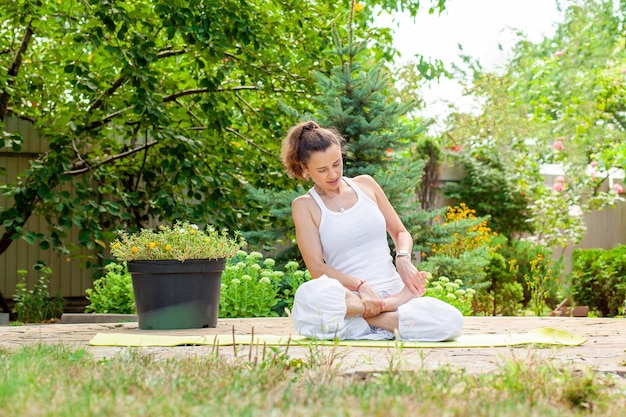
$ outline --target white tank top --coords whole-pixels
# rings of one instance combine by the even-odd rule
[[[319,228],[319,233],[325,262],[330,266],[344,273],[366,281],[382,296],[396,293],[402,289],[403,283],[395,268],[388,243],[385,219],[375,201],[362,192],[356,184],[347,177],[343,177],[344,181],[354,190],[358,198],[357,203],[352,207],[342,212],[335,212],[328,209],[315,189],[311,187],[309,191],[321,210],[321,218]]]

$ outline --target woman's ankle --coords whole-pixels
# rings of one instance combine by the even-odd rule
[[[397,311],[398,307],[406,303],[412,299],[418,297],[415,293],[414,295],[405,285],[401,291],[393,295],[389,296],[384,299],[385,303],[384,312]]]

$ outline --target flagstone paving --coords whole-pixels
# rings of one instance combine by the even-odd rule
[[[620,382],[626,384],[626,319],[555,317],[465,317],[464,334],[509,334],[524,333],[537,328],[546,327],[569,331],[587,339],[581,346],[535,346],[525,345],[509,347],[461,348],[403,348],[317,347],[290,346],[286,354],[291,358],[311,359],[314,354],[319,361],[321,355],[328,362],[332,361],[347,373],[376,372],[390,369],[407,370],[434,369],[443,366],[461,368],[470,373],[493,372],[508,358],[554,361],[558,364],[570,363],[580,367],[590,367],[601,372],[615,374]],[[219,319],[217,328],[205,329],[155,331],[139,330],[136,323],[107,323],[51,324],[0,327],[0,347],[9,350],[25,345],[42,343],[51,344],[59,343],[78,348],[85,348],[96,358],[111,357],[136,350],[162,358],[189,356],[199,357],[214,354],[218,348],[220,355],[248,360],[263,360],[263,347],[255,346],[189,346],[136,348],[122,347],[90,346],[89,342],[95,334],[109,332],[118,333],[122,332],[177,335],[242,334],[266,334],[283,335],[296,334],[290,318],[256,318],[251,319]],[[288,348],[280,346],[281,352]]]

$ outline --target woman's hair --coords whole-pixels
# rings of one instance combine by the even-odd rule
[[[291,178],[305,178],[302,166],[307,164],[312,153],[320,151],[324,151],[333,144],[339,145],[343,155],[344,151],[344,140],[336,130],[331,128],[322,128],[316,122],[310,121],[306,121],[298,124],[291,128],[282,143],[281,154],[283,164]]]

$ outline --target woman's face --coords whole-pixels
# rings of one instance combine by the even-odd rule
[[[333,144],[324,151],[320,151],[312,153],[306,166],[304,166],[304,171],[315,183],[319,187],[325,190],[330,190],[335,189],[340,186],[343,173],[343,163],[341,150],[338,145]]]

